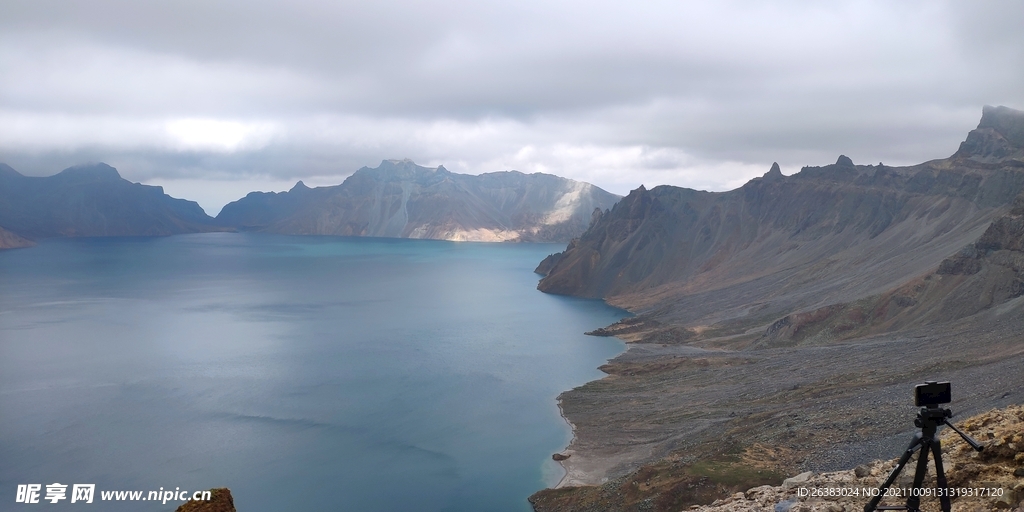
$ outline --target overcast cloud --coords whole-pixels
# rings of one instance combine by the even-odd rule
[[[910,164],[951,155],[988,104],[1024,108],[1024,2],[713,2],[647,1],[628,6],[626,2],[526,0],[493,3],[457,0],[410,2],[264,1],[0,0],[0,160],[29,175],[48,175],[77,163],[105,161],[130,180],[162,185],[173,195],[196,200],[211,214],[251,190],[284,190],[301,178],[309,185],[337,184],[359,167],[398,157],[471,174],[510,169],[547,172],[590,182],[622,195],[638,185],[670,184],[710,190],[727,190],[767,171],[774,160],[790,175],[803,166],[832,163],[841,152],[862,163]]]

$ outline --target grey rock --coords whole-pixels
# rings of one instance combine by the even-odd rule
[[[791,489],[807,483],[810,478],[814,473],[809,471],[808,472],[804,472],[790,478],[784,479],[782,486],[785,489]]]
[[[790,512],[799,502],[795,500],[789,500],[781,502],[775,505],[774,512]]]

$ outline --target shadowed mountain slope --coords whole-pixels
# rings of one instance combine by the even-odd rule
[[[25,238],[40,238],[64,236],[153,236],[219,230],[196,202],[168,197],[161,187],[138,184],[124,180],[112,166],[101,164],[74,166],[50,177],[26,177],[8,166],[0,164],[0,226]]]
[[[225,206],[216,219],[219,223],[241,229],[290,234],[365,236],[483,241],[566,241],[582,233],[590,223],[595,209],[609,208],[619,197],[592,185],[541,173],[525,174],[516,171],[488,173],[475,176],[452,173],[443,168],[425,168],[408,161],[385,160],[376,169],[362,167],[340,185],[310,189],[300,182],[288,192],[276,193],[255,192]]]
[[[849,302],[832,304],[814,310],[790,314],[771,324],[754,345],[758,347],[829,343],[881,333],[938,325],[974,315],[997,306],[1005,313],[1020,310],[1020,300],[1014,300],[1024,295],[1024,194],[1016,198],[1010,211],[993,221],[977,241],[966,246],[955,255],[943,260],[935,271],[884,293]]]
[[[946,258],[978,239],[1024,188],[1024,161],[1015,158],[1019,146],[1007,146],[1024,122],[1021,112],[987,107],[980,127],[968,140],[1000,141],[1001,146],[991,143],[963,144],[955,156],[910,167],[858,166],[842,155],[834,165],[805,168],[793,176],[783,176],[777,167],[732,192],[713,193],[666,186],[635,190],[603,215],[565,252],[547,261],[539,270],[547,274],[538,287],[545,292],[607,298],[610,302],[653,315],[663,322],[704,326],[743,318],[753,326],[799,309],[813,308],[882,293],[934,270]],[[990,149],[995,145],[1004,158],[994,162]],[[971,146],[985,152],[980,155],[966,151]]]

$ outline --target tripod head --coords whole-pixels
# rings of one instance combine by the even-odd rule
[[[922,406],[914,422],[917,427],[921,428],[923,437],[933,437],[938,426],[943,425],[949,426],[956,432],[974,449],[979,452],[983,449],[982,445],[948,421],[953,415],[952,410],[940,406],[951,402],[951,387],[949,382],[926,381],[925,383],[915,387],[915,405]]]
[[[914,421],[915,426],[923,429],[931,427],[933,428],[939,425],[946,423],[948,418],[952,418],[953,414],[951,410],[940,406],[936,404],[929,404],[919,410],[917,417]]]
[[[954,415],[950,409],[940,407],[937,405],[929,405],[920,409],[917,417],[914,422],[915,426],[921,428],[923,435],[930,437],[934,436],[937,427],[941,425],[946,425],[955,431],[966,442],[974,449],[979,452],[983,450],[983,446],[970,436],[948,421]]]

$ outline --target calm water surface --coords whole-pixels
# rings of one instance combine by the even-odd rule
[[[602,376],[595,368],[624,348],[615,339],[584,337],[582,332],[614,322],[625,314],[600,302],[545,295],[536,290],[535,264],[563,246],[536,244],[482,244],[408,240],[204,234],[164,238],[49,240],[34,248],[0,252],[0,510],[23,510],[27,505],[14,503],[19,483],[94,483],[98,492],[93,505],[42,502],[31,509],[172,511],[181,503],[138,502],[120,507],[99,500],[99,491],[231,488],[239,511],[442,511],[530,510],[525,498],[563,475],[549,455],[564,448],[572,435],[558,413],[555,398],[562,391]]]

